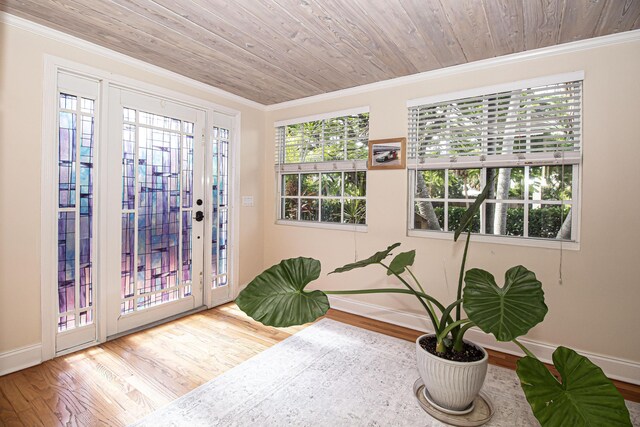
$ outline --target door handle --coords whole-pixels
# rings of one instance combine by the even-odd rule
[[[204,218],[204,213],[201,211],[197,211],[196,214],[195,219],[197,222],[201,222]]]

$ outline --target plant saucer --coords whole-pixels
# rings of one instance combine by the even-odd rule
[[[425,387],[421,378],[418,378],[413,385],[413,391],[417,401],[421,408],[432,417],[438,420],[450,425],[463,427],[480,426],[488,422],[492,417],[494,413],[493,407],[488,397],[482,392],[475,398],[472,410],[466,414],[458,415],[441,411],[439,408],[428,401],[423,391]]]
[[[454,410],[443,407],[437,404],[432,398],[426,386],[423,386],[422,392],[424,396],[428,403],[441,412],[452,415],[465,415],[473,411],[475,407],[475,402],[471,402],[467,408],[460,410]]]

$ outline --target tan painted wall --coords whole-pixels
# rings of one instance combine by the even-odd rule
[[[264,175],[263,148],[264,112],[229,101],[139,69],[14,27],[0,23],[0,353],[41,342],[40,293],[40,209],[41,191],[40,187],[44,54],[50,54],[200,98],[241,111],[242,135],[240,151],[240,194],[255,196],[256,207],[240,208],[240,283],[245,283],[260,271],[263,261],[262,245],[255,242],[262,240],[262,221],[259,214],[263,210],[261,196],[263,189],[259,177]]]
[[[462,245],[442,240],[406,237],[407,199],[407,171],[370,171],[368,177],[368,233],[359,233],[275,225],[275,196],[273,162],[273,121],[370,105],[370,137],[374,139],[407,136],[406,100],[410,99],[573,71],[584,70],[584,147],[581,246],[579,251],[564,251],[562,255],[563,285],[559,284],[560,250],[472,242],[468,266],[486,268],[500,280],[510,266],[522,264],[536,272],[544,287],[549,313],[544,322],[529,333],[528,338],[553,345],[564,344],[583,351],[640,362],[640,341],[635,330],[640,323],[640,281],[634,269],[640,255],[640,221],[636,213],[640,207],[638,187],[640,180],[640,135],[637,124],[640,111],[640,41],[526,61],[409,84],[267,113],[266,129],[264,214],[265,240],[265,268],[288,256],[312,256],[322,261],[323,274],[313,287],[331,289],[386,286],[390,281],[382,270],[369,269],[326,277],[327,272],[357,258],[364,258],[394,242],[402,242],[404,249],[417,249],[416,272],[434,296],[449,301],[454,300]],[[420,313],[420,306],[406,296],[351,296],[351,298],[397,310]]]

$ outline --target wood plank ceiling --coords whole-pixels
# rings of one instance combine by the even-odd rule
[[[640,28],[640,0],[0,0],[0,10],[19,16],[170,70],[254,101],[267,105],[497,56]]]

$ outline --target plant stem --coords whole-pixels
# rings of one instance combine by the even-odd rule
[[[459,276],[457,294],[457,298],[455,299],[460,299],[462,296],[462,286],[466,261],[468,250],[470,240],[471,230],[468,230],[465,245],[463,256],[460,269]],[[456,321],[460,320],[460,305],[456,309]]]
[[[446,326],[437,336],[438,342],[440,342],[444,340],[449,333],[450,332],[455,328],[470,322],[472,321],[468,319],[463,319],[452,323]]]
[[[458,334],[455,338],[453,349],[458,352],[463,350],[463,337],[467,330],[476,325],[474,324],[476,323],[470,322],[462,326],[458,332]]]
[[[526,355],[527,356],[531,357],[537,360],[537,357],[525,346],[516,339],[513,339],[512,342],[516,344]]]
[[[423,288],[418,280],[409,268],[407,265],[405,268],[418,286],[423,294],[426,294],[425,290]],[[432,306],[430,301],[428,300],[427,299],[427,304],[428,304],[430,309],[435,313],[435,311]]]
[[[416,297],[427,312],[434,327],[436,332],[440,329],[439,323],[435,313],[432,307],[428,306],[419,295],[417,291],[405,280],[398,274],[389,269],[390,268],[381,262],[378,263],[383,266],[388,271],[392,271],[392,274],[398,278]]]

